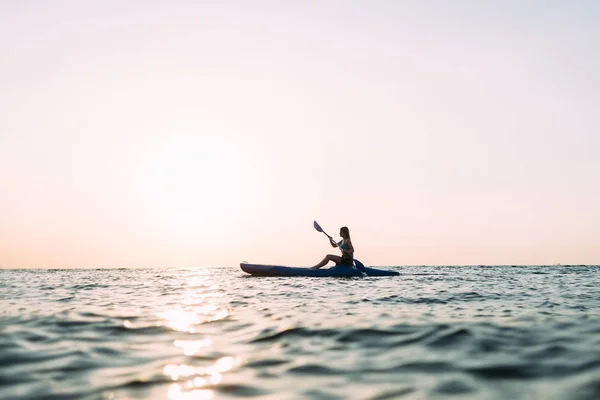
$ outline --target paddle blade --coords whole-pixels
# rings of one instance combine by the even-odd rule
[[[323,232],[322,228],[320,226],[317,222],[318,221],[314,221],[313,224],[314,228],[319,232]]]

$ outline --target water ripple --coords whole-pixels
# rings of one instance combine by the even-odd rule
[[[600,268],[593,266],[512,266],[435,267],[397,267],[402,275],[393,279],[310,279],[249,278],[235,268],[160,270],[26,270],[0,271],[0,398],[28,399],[133,398],[208,399],[246,397],[281,399],[290,398],[340,399],[455,398],[484,399],[527,398],[594,400],[600,397],[600,319],[595,311],[600,308]]]

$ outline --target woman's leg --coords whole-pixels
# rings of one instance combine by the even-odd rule
[[[337,265],[341,264],[341,257],[337,255],[333,255],[329,254],[319,263],[311,268],[314,269],[318,269],[326,265],[329,261],[333,261]]]

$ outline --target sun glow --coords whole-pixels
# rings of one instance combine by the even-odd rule
[[[244,181],[239,152],[235,147],[218,138],[204,135],[183,135],[170,138],[166,141],[162,142],[152,151],[150,159],[144,172],[144,190],[148,211],[154,218],[163,222],[168,228],[180,231],[186,228],[195,229],[219,221],[219,226],[228,225],[234,221],[239,210]]]

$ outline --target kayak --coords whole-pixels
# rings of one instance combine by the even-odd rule
[[[339,265],[328,269],[324,268],[316,270],[309,268],[269,265],[258,264],[240,263],[240,268],[245,272],[252,275],[257,276],[286,277],[292,276],[311,277],[350,277],[373,276],[395,276],[400,275],[398,271],[380,270],[374,268],[366,267],[356,259],[354,266],[345,266]]]

